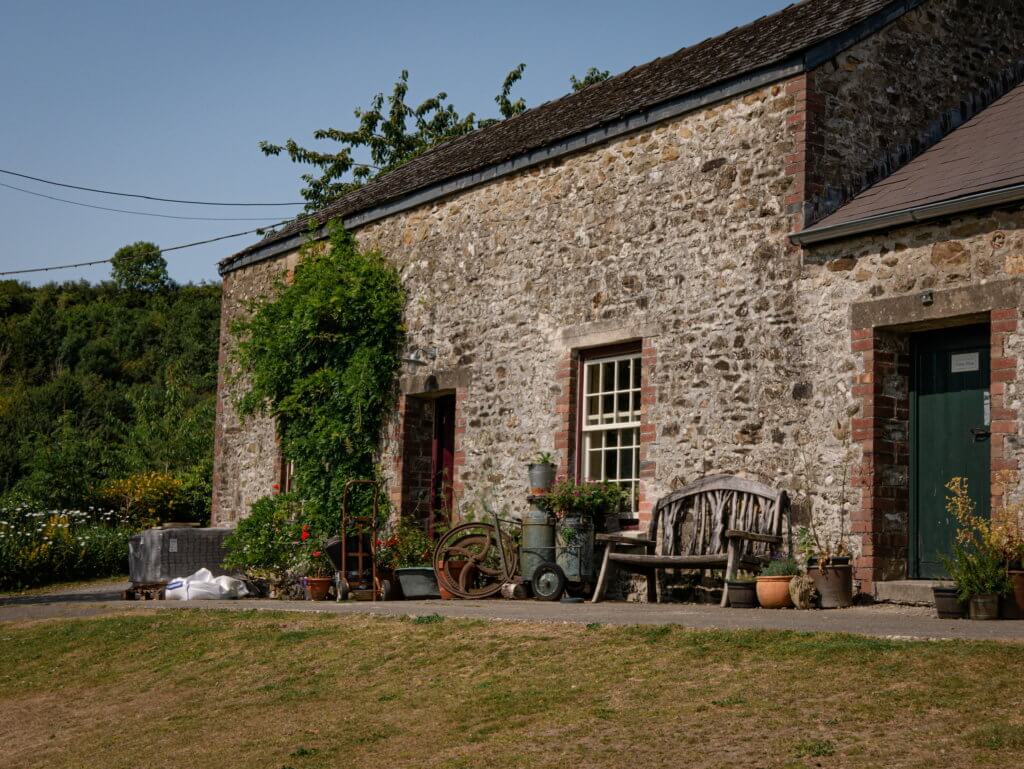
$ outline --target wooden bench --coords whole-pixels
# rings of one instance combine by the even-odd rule
[[[789,511],[787,493],[755,481],[723,474],[706,477],[664,497],[656,504],[646,536],[633,537],[620,534],[598,534],[597,541],[606,545],[599,576],[592,600],[593,604],[603,599],[613,565],[647,575],[648,602],[658,602],[656,571],[668,568],[701,570],[716,569],[724,570],[726,580],[733,579],[739,570],[759,570],[783,544],[782,524]],[[721,605],[728,606],[728,584],[723,589]]]

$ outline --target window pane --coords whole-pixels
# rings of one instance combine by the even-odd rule
[[[634,470],[634,461],[635,451],[632,449],[621,449],[619,453],[619,462],[620,478],[631,479],[636,477]]]
[[[617,390],[627,390],[630,386],[630,365],[631,359],[626,359],[618,362],[616,385],[615,386]]]
[[[609,480],[615,480],[619,478],[618,469],[618,452],[613,450],[605,452],[605,456],[604,479]]]
[[[611,361],[602,364],[601,391],[606,392],[611,391],[615,389],[615,363]]]
[[[599,366],[592,364],[588,364],[585,369],[585,375],[587,382],[586,392],[590,394],[598,392],[600,383],[599,379],[600,375]]]
[[[614,414],[615,406],[613,394],[606,394],[602,396],[602,416],[606,422],[614,420]]]
[[[629,421],[630,405],[630,393],[626,392],[622,392],[617,395],[617,421]]]
[[[599,422],[600,412],[600,396],[588,396],[586,402],[587,424],[595,424]]]
[[[602,480],[602,470],[601,463],[602,451],[590,451],[588,454],[588,466],[586,472],[585,480]]]
[[[641,387],[641,359],[638,357],[633,359],[632,375],[633,379],[632,384],[633,388],[638,389]]]

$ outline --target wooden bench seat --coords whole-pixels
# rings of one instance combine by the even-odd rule
[[[648,600],[655,603],[657,599],[657,569],[724,570],[726,580],[733,579],[739,570],[754,571],[764,565],[783,546],[782,523],[788,512],[788,498],[785,492],[751,480],[727,475],[717,475],[708,477],[666,496],[657,503],[646,535],[600,534],[596,539],[606,547],[592,602],[603,600],[613,566],[617,566],[646,575]],[[728,605],[728,585],[723,588],[722,606]]]

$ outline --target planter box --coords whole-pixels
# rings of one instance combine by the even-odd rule
[[[394,573],[399,583],[404,600],[438,599],[441,597],[433,567],[426,567],[411,567],[395,569]]]

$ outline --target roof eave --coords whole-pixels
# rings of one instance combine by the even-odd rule
[[[889,230],[894,228],[1024,201],[1024,183],[959,197],[937,202],[835,224],[816,227],[792,233],[788,236],[794,244],[804,247]]]

